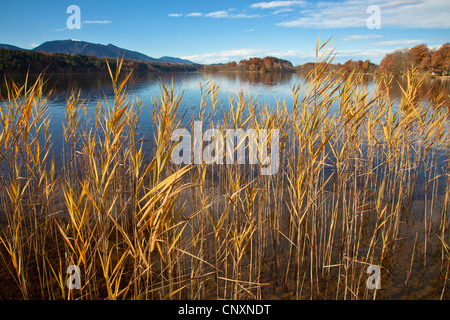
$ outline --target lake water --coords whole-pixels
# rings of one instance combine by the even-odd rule
[[[194,116],[199,109],[201,94],[201,83],[206,85],[209,81],[220,86],[219,102],[223,105],[225,111],[230,98],[243,91],[248,99],[251,95],[257,107],[267,105],[273,107],[279,101],[286,101],[287,109],[292,108],[292,87],[305,82],[300,74],[221,73],[211,74],[195,73],[169,73],[165,74],[151,74],[144,76],[135,76],[130,79],[129,86],[129,98],[133,100],[138,99],[142,101],[144,108],[140,124],[141,131],[145,132],[151,128],[151,118],[152,100],[161,95],[161,82],[171,85],[172,81],[174,87],[184,92],[183,106],[189,109]],[[413,220],[411,230],[405,233],[407,237],[404,244],[400,245],[396,255],[391,256],[387,263],[391,268],[392,276],[383,282],[383,288],[389,287],[391,291],[384,290],[387,297],[413,297],[417,294],[421,297],[438,296],[442,287],[441,261],[439,255],[430,256],[439,251],[439,242],[434,244],[438,251],[430,251],[427,273],[420,263],[415,262],[409,288],[405,289],[404,282],[405,276],[402,272],[409,269],[412,264],[411,251],[417,250],[415,241],[419,227],[424,225],[419,222],[416,227]],[[54,75],[49,79],[47,87],[55,89],[50,98],[51,129],[53,133],[53,150],[61,151],[60,144],[62,140],[62,131],[65,118],[66,100],[72,90],[80,90],[82,98],[89,101],[90,110],[94,110],[97,103],[105,99],[112,100],[114,96],[109,75],[87,74],[77,75]],[[450,82],[431,78],[426,80],[422,94],[425,102],[433,99],[437,94],[442,93],[449,98],[450,92]],[[424,200],[425,191],[418,189],[417,196],[412,204],[412,212],[423,214],[424,209],[434,205]],[[391,98],[398,101],[401,97],[401,87],[406,85],[405,79],[398,79],[391,91]],[[364,84],[369,92],[375,90],[375,84],[370,76],[366,76]],[[285,289],[280,286],[276,293],[276,297],[284,297],[280,292]],[[0,93],[5,98],[4,87],[0,87]],[[447,191],[445,186],[439,189],[436,193]],[[295,287],[294,281],[288,282],[288,286]],[[18,84],[23,81],[23,77],[17,77]],[[437,285],[432,282],[436,279],[440,280]],[[55,154],[56,162],[61,154]],[[421,258],[419,254],[427,250],[414,253]],[[440,207],[434,211],[441,212]],[[430,289],[422,284],[430,285]],[[270,273],[277,274],[272,269]],[[283,253],[288,256],[287,250]],[[434,241],[439,240],[435,236]]]
[[[294,86],[300,85],[303,90],[305,86],[305,79],[299,73],[255,73],[249,72],[235,73],[213,73],[192,72],[188,73],[152,73],[144,75],[132,75],[128,82],[129,100],[134,101],[138,100],[142,102],[143,111],[139,124],[140,133],[151,135],[152,129],[151,115],[152,111],[152,100],[161,96],[162,90],[161,83],[169,87],[173,84],[175,91],[183,92],[182,108],[188,111],[185,120],[189,120],[191,114],[197,120],[202,93],[201,86],[206,87],[212,83],[219,87],[218,103],[222,105],[222,110],[226,110],[230,99],[242,91],[246,99],[252,98],[255,108],[267,106],[271,108],[275,107],[278,101],[285,101],[288,111],[293,106],[292,90]],[[46,88],[51,91],[49,111],[51,116],[51,128],[55,150],[59,150],[62,143],[62,136],[65,119],[66,101],[72,91],[81,91],[81,99],[86,99],[89,105],[89,109],[93,111],[98,102],[102,102],[106,99],[113,101],[114,95],[109,74],[54,74],[47,77]],[[422,93],[425,102],[430,101],[441,92],[450,101],[450,81],[429,78],[425,81]],[[400,86],[406,87],[406,78],[402,78],[393,81],[393,86],[390,92],[392,98],[397,105],[400,100],[402,93]],[[371,75],[363,77],[363,83],[368,92],[373,92],[376,86]],[[25,80],[24,75],[17,75],[12,78],[19,84],[23,84]],[[3,81],[0,85],[0,96],[6,97],[7,93]],[[222,111],[217,113],[216,118],[220,122],[222,118]],[[30,76],[29,83],[33,82],[33,76]],[[337,108],[336,102],[333,108]]]
[[[142,129],[147,130],[151,125],[149,115],[152,109],[152,100],[161,96],[162,90],[161,83],[169,87],[173,84],[176,92],[183,93],[182,107],[186,109],[195,116],[199,111],[203,84],[204,88],[212,83],[219,87],[218,103],[225,107],[231,98],[243,91],[246,99],[252,98],[255,105],[260,106],[264,105],[275,106],[278,98],[281,101],[285,100],[288,107],[292,105],[292,96],[291,87],[304,82],[300,74],[270,74],[248,73],[224,73],[208,74],[192,72],[192,73],[175,73],[153,74],[132,77],[129,82],[129,98],[134,101],[138,100],[142,101],[144,111],[140,123]],[[57,92],[54,96],[52,107],[53,117],[58,118],[64,112],[66,99],[72,89],[81,89],[82,98],[88,99],[90,107],[95,107],[96,103],[103,100],[105,96],[109,99],[113,98],[113,92],[109,76],[97,75],[72,75],[70,76],[54,76],[51,83]]]
[[[199,108],[201,93],[201,84],[206,86],[209,82],[219,86],[219,102],[225,107],[228,103],[229,99],[237,95],[240,91],[244,91],[244,96],[248,99],[252,96],[256,107],[267,105],[271,107],[276,106],[277,100],[286,101],[287,109],[292,108],[292,89],[295,85],[304,84],[305,81],[301,74],[293,73],[209,73],[193,72],[191,73],[171,73],[139,75],[133,75],[129,81],[129,97],[133,100],[139,99],[143,102],[144,111],[141,121],[141,128],[145,130],[151,127],[149,114],[152,106],[152,100],[161,95],[161,82],[167,85],[173,84],[174,88],[183,92],[183,106],[195,115]],[[112,99],[114,95],[109,74],[56,74],[48,77],[47,88],[53,89],[53,94],[50,99],[51,103],[50,108],[52,116],[52,128],[56,134],[61,133],[62,128],[61,123],[64,119],[66,100],[72,90],[81,91],[81,97],[89,102],[89,107],[94,108],[97,103],[105,98]],[[429,78],[425,82],[422,94],[428,101],[442,92],[446,98],[450,98],[450,81]],[[398,102],[402,93],[400,86],[406,86],[406,79],[394,80],[391,92],[391,97]],[[376,88],[371,75],[364,77],[364,84],[370,93]],[[24,76],[15,76],[14,80],[20,84],[24,82]],[[0,95],[6,96],[5,88],[3,81],[0,86]]]
[[[295,85],[304,84],[305,81],[301,74],[293,73],[209,73],[193,72],[191,73],[165,73],[159,74],[153,73],[145,75],[133,75],[129,81],[129,97],[133,100],[138,99],[142,101],[145,108],[149,109],[152,104],[152,100],[161,94],[161,82],[167,85],[173,84],[176,90],[184,91],[183,100],[185,106],[194,112],[198,110],[201,94],[201,84],[206,85],[211,82],[219,86],[219,101],[225,106],[231,97],[235,96],[242,90],[246,98],[252,97],[257,107],[266,104],[272,107],[276,105],[277,100],[286,101],[288,109],[292,107],[292,89]],[[88,100],[91,107],[95,107],[97,102],[105,97],[110,99],[114,96],[109,75],[105,74],[56,74],[48,77],[47,88],[51,88],[53,92],[51,99],[51,110],[54,117],[59,119],[60,113],[64,113],[66,100],[72,90],[80,90],[82,98]],[[421,94],[429,100],[442,92],[447,99],[450,95],[450,81],[430,78],[426,80]],[[399,85],[406,87],[406,79],[393,80],[393,86],[391,90],[391,97],[399,102],[402,92]],[[375,90],[375,84],[371,75],[364,77],[364,84],[369,92]],[[0,96],[7,96],[3,81],[0,85]],[[15,76],[14,80],[20,84],[24,82],[24,76]]]
[[[260,103],[273,103],[278,99],[285,99],[289,102],[292,97],[291,89],[294,85],[304,83],[303,75],[296,73],[253,73],[249,72],[235,73],[209,73],[193,72],[191,73],[164,73],[160,74],[152,73],[145,75],[135,75],[130,78],[129,85],[131,96],[146,100],[155,96],[160,93],[160,83],[170,84],[173,80],[174,87],[184,89],[186,102],[197,103],[200,96],[200,83],[205,84],[209,81],[220,86],[220,91],[222,98],[227,98],[236,94],[241,90],[258,98]],[[73,89],[81,89],[84,95],[94,98],[99,96],[103,97],[103,91],[108,96],[112,94],[111,80],[108,74],[57,74],[49,77],[47,87],[52,87],[58,94],[63,95]],[[435,96],[440,92],[450,95],[450,79],[427,78],[424,83],[423,96]],[[391,91],[392,97],[396,99],[401,97],[400,85],[406,87],[406,78],[394,79]],[[364,76],[364,84],[369,90],[373,90],[375,86],[372,75]],[[23,82],[23,77],[15,77],[19,82]]]

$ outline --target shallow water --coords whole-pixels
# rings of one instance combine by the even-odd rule
[[[430,189],[427,196],[422,188],[424,177],[418,176],[417,187],[411,207],[412,216],[405,220],[400,233],[401,237],[395,242],[395,251],[388,255],[383,265],[390,271],[382,274],[382,289],[378,294],[377,298],[402,298],[406,299],[425,298],[439,298],[447,284],[443,278],[447,265],[441,263],[442,250],[439,242],[430,228],[435,228],[439,221],[442,210],[442,194],[446,192],[444,183],[437,186],[437,203],[431,203]],[[177,88],[184,92],[183,104],[195,118],[198,113],[201,94],[201,83],[205,85],[210,81],[219,86],[219,101],[223,106],[222,110],[226,110],[228,100],[242,90],[247,98],[252,96],[257,107],[266,104],[273,107],[280,100],[285,100],[287,108],[292,108],[292,96],[291,89],[294,85],[303,83],[304,79],[298,74],[223,73],[215,74],[191,73],[170,73],[166,74],[150,74],[146,76],[134,76],[129,83],[130,100],[140,99],[144,108],[139,124],[141,133],[151,132],[152,125],[151,118],[152,99],[157,99],[161,92],[161,81]],[[81,90],[81,97],[89,101],[90,110],[95,110],[95,105],[105,99],[113,100],[113,92],[108,76],[104,75],[52,75],[47,86],[54,89],[49,110],[52,119],[50,128],[53,133],[53,150],[61,150],[59,139],[62,135],[66,100],[71,90]],[[276,233],[273,239],[269,237],[267,241],[267,257],[263,262],[273,273],[265,272],[268,281],[274,285],[267,288],[265,297],[286,299],[295,298],[296,279],[288,277],[282,286],[285,277],[285,262],[270,261],[278,255],[288,256],[289,243],[281,238],[280,245],[271,252],[272,245],[268,242],[280,236]],[[449,81],[445,82],[437,79],[428,79],[425,86],[423,98],[426,101],[439,93],[450,94]],[[316,281],[322,287],[333,289],[333,282],[340,277],[342,270],[332,269],[330,285],[322,283],[325,278]],[[428,217],[427,221],[434,221],[436,225],[427,227],[433,237],[425,250],[425,240],[429,236],[424,234],[424,216]],[[400,86],[405,85],[405,79],[399,79],[391,92],[392,98],[398,101],[401,96]],[[437,173],[444,177],[447,166],[445,154],[436,161],[441,164],[442,170]],[[370,93],[376,86],[370,76],[366,77],[365,85]],[[333,298],[334,292],[317,294],[322,298]],[[360,278],[359,283],[363,291],[365,279]],[[308,279],[303,286],[309,287]],[[55,154],[56,163],[58,163],[58,154]],[[309,298],[306,291],[304,298]],[[223,118],[220,112],[218,119]],[[356,194],[350,195],[350,199]]]
[[[293,109],[292,88],[299,84],[303,90],[305,81],[301,74],[293,73],[219,73],[210,73],[193,72],[189,73],[163,73],[159,74],[153,73],[145,75],[133,75],[128,82],[129,95],[130,101],[140,100],[145,110],[151,111],[152,100],[161,95],[161,82],[168,86],[172,84],[176,90],[183,94],[183,106],[188,109],[194,114],[198,113],[201,95],[201,84],[207,89],[208,84],[212,83],[219,86],[219,103],[226,107],[230,99],[242,91],[246,99],[252,99],[255,106],[260,107],[264,106],[275,107],[277,103],[285,101],[288,110]],[[91,108],[95,108],[96,103],[105,99],[113,100],[113,92],[110,77],[106,74],[55,74],[47,76],[46,88],[52,90],[50,110],[53,118],[52,127],[59,134],[64,113],[66,100],[72,90],[76,91],[80,90],[82,99],[87,99]],[[440,93],[446,98],[450,97],[450,80],[444,80],[429,77],[425,80],[421,94],[425,103],[430,101]],[[405,87],[407,82],[406,78],[394,79],[390,95],[397,104],[401,98],[402,92],[401,87]],[[371,94],[375,89],[374,76],[368,75],[363,78],[363,83],[367,91]],[[141,122],[141,127],[145,129],[151,126],[150,120],[144,112]],[[18,84],[22,84],[26,81],[24,75],[16,75],[12,77]],[[0,96],[7,97],[4,82],[0,82]],[[31,82],[34,76],[29,76]],[[332,107],[337,108],[336,102]]]

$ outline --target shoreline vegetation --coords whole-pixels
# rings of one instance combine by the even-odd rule
[[[114,68],[116,59],[112,58],[100,58],[90,55],[55,53],[48,53],[29,51],[25,51],[6,49],[0,49],[0,73],[9,74],[40,74],[44,72],[48,74],[55,73],[108,73],[108,63]],[[135,73],[158,72],[182,72],[197,71],[201,65],[180,64],[153,62],[147,62],[129,59],[124,59],[122,67],[123,72],[131,72],[133,69]]]
[[[414,67],[416,73],[444,79],[450,75],[450,43],[446,43],[437,49],[429,49],[424,43],[408,49],[398,50],[385,56],[378,66],[369,60],[349,60],[342,64],[340,63],[331,64],[326,72],[342,72],[347,73],[354,72],[366,74],[374,74],[387,73],[397,76],[406,76]],[[40,74],[44,71],[48,73],[108,73],[107,64],[114,65],[115,58],[101,58],[90,55],[76,54],[50,53],[24,50],[0,49],[0,73],[9,74]],[[289,73],[293,72],[307,74],[315,68],[316,62],[308,62],[304,64],[295,66],[289,60],[268,56],[263,58],[256,57],[242,60],[238,62],[234,61],[228,63],[204,65],[200,64],[151,62],[128,59],[123,59],[122,71],[127,72],[141,73],[156,72],[254,72],[267,73],[274,72]]]
[[[435,108],[417,98],[424,79],[413,69],[408,73],[399,107],[395,108],[389,94],[394,80],[389,74],[376,77],[376,91],[369,93],[358,73],[336,76],[326,71],[332,66],[333,51],[328,42],[316,45],[317,62],[301,84],[292,87],[293,110],[280,101],[270,107],[259,108],[240,91],[223,104],[219,99],[220,86],[212,82],[201,83],[200,112],[187,118],[182,91],[162,82],[160,94],[152,100],[148,116],[140,102],[129,97],[127,84],[132,72],[120,77],[127,62],[118,60],[114,68],[107,63],[115,98],[97,102],[93,108],[74,91],[66,100],[62,137],[53,138],[51,130],[50,100],[41,92],[46,79],[40,77],[32,83],[7,82],[7,93],[0,110],[0,299],[175,299],[179,300],[224,299],[244,300],[251,299],[448,299],[450,295],[450,217],[449,213],[450,185],[448,114],[446,108]],[[218,130],[279,129],[280,168],[274,176],[260,176],[259,166],[202,164],[177,165],[169,161],[175,146],[171,136],[175,129],[191,126],[197,119]],[[379,266],[382,290],[371,289],[366,285],[368,266]],[[75,264],[80,270],[79,289],[68,290],[69,268]],[[154,124],[151,135],[145,137],[138,124],[140,118],[149,116]],[[62,165],[57,165],[51,155],[57,151],[63,153]],[[55,151],[52,142],[57,138],[64,139],[63,147]],[[216,115],[224,114],[222,121],[214,121]]]

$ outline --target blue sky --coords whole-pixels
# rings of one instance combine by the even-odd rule
[[[272,1],[246,1],[238,0],[216,1],[184,0],[142,1],[53,0],[49,1],[23,0],[6,1],[0,0],[0,42],[30,49],[43,42],[53,40],[74,39],[105,44],[111,43],[124,48],[141,52],[153,57],[170,56],[181,57],[202,63],[224,63],[251,57],[263,57],[269,55],[287,59],[297,65],[314,60],[313,48],[319,36],[323,39],[333,38],[337,53],[336,62],[344,62],[349,59],[369,59],[378,64],[387,52],[424,43],[431,47],[437,47],[450,40],[450,0],[346,0],[340,1],[328,0],[322,1],[300,0]],[[81,11],[81,29],[67,30],[66,22],[70,15],[66,11],[69,5],[78,5]],[[372,4],[380,9],[380,29],[370,29],[367,24],[374,11],[366,11]]]

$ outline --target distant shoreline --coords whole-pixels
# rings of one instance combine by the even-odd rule
[[[450,80],[450,76],[438,76],[430,75],[428,76],[434,79],[438,79],[444,81],[448,81]]]

